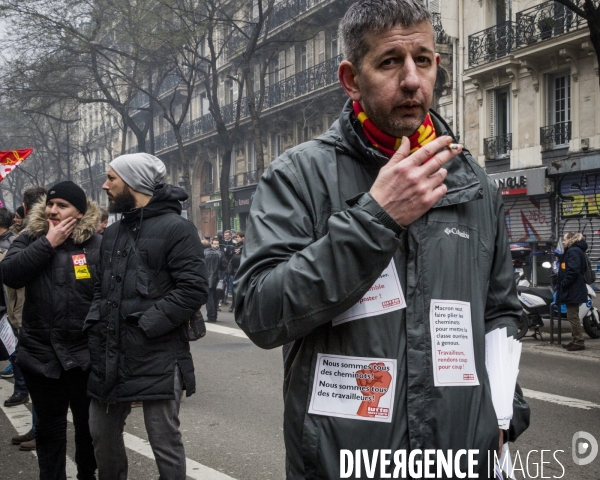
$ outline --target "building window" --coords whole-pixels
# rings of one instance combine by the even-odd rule
[[[271,163],[273,161],[280,155],[281,151],[281,137],[280,135],[276,133],[272,133],[271,135],[270,150],[270,159]]]
[[[256,161],[255,146],[254,141],[249,141],[248,143],[247,164],[247,171],[252,171],[256,170]]]
[[[303,71],[307,69],[307,46],[305,43],[301,48],[300,63],[301,67],[301,71]]]
[[[512,147],[511,143],[510,114],[510,93],[508,88],[489,91],[489,137],[484,140],[484,153],[487,159],[493,159],[507,157]]]
[[[567,146],[571,138],[571,131],[570,110],[571,104],[570,77],[570,73],[563,73],[548,77],[547,116],[547,125],[541,128],[541,135],[540,142],[544,150]]]
[[[336,30],[332,33],[331,40],[331,58],[336,58],[339,54],[338,32],[337,30]]]

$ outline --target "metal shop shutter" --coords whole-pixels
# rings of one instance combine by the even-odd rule
[[[520,196],[507,196],[503,197],[505,208],[505,223],[510,242],[552,242],[552,209],[550,197],[544,196]]]

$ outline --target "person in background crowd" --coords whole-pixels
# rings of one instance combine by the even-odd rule
[[[204,248],[205,249],[210,248],[210,242],[211,238],[210,235],[204,235],[201,240],[201,243]]]
[[[21,204],[16,210],[13,217],[13,223],[11,229],[14,235],[18,235],[23,228],[24,227],[23,222],[24,222],[25,214],[23,206]]]
[[[223,234],[223,239],[220,244],[220,248],[224,255],[226,264],[225,268],[219,272],[220,277],[224,282],[223,302],[219,302],[219,305],[229,305],[228,298],[229,293],[233,291],[233,276],[227,271],[227,267],[232,256],[235,242],[234,241],[231,230],[226,230]]]
[[[224,271],[227,265],[224,253],[220,248],[219,237],[214,237],[211,241],[211,248],[204,250],[208,283],[208,299],[206,304],[207,314],[207,322],[216,322],[219,309],[218,305],[219,301],[217,287],[219,280],[223,279],[220,272]]]
[[[242,253],[244,243],[245,231],[239,231],[234,238],[236,243],[233,249],[233,254],[229,262],[229,268],[232,283],[235,276],[240,265]],[[235,305],[235,297],[232,291],[232,302],[228,312],[233,312]]]
[[[96,233],[103,234],[108,224],[109,214],[109,212],[107,208],[103,207],[101,207],[101,216],[100,221],[97,228]]]
[[[29,393],[21,371],[19,367],[16,363],[16,357],[17,349],[9,358],[10,363],[9,365],[10,369],[0,373],[0,378],[9,378],[14,377],[14,388],[12,396],[5,400],[4,407],[11,407],[23,404],[29,402]],[[3,286],[4,290],[4,294],[2,299],[6,308],[7,316],[16,336],[18,337],[22,321],[22,310],[24,297],[22,289],[16,290]],[[13,221],[13,215],[5,207],[0,207],[0,262],[3,258],[16,237],[10,229]],[[34,439],[34,435],[29,435],[28,440]]]
[[[40,186],[36,186],[25,190],[23,194],[22,205],[17,209],[17,213],[22,214],[22,221],[19,223],[20,227],[15,235],[19,234],[25,226],[28,217],[31,212],[34,205],[45,200],[47,192],[45,188]],[[5,289],[7,293],[9,319],[13,317],[13,321],[15,325],[19,325],[19,331],[22,324],[22,315],[25,293],[25,288],[13,289],[5,285]],[[11,438],[12,444],[19,445],[19,450],[24,451],[29,451],[36,450],[36,426],[37,418],[35,406],[32,399],[31,403],[32,421],[30,430],[24,434],[19,434]],[[13,356],[14,372],[16,377],[24,379],[17,361],[16,362],[19,346],[18,342]]]
[[[563,239],[564,253],[559,257],[558,288],[558,294],[557,303],[566,304],[567,308],[567,318],[571,324],[573,340],[567,344],[563,344],[563,348],[570,352],[585,350],[585,346],[582,323],[579,317],[579,305],[588,301],[587,287],[583,276],[587,267],[585,257],[588,246],[582,234],[578,232],[565,232]]]
[[[90,367],[90,358],[83,323],[92,301],[100,250],[101,236],[94,234],[101,214],[98,205],[86,199],[84,191],[70,180],[51,186],[45,200],[36,204],[28,218],[26,228],[15,240],[1,263],[4,283],[11,288],[25,288],[25,299],[17,360],[35,405],[37,415],[36,432],[37,454],[41,480],[64,480],[66,476],[67,410],[72,411],[75,436],[77,478],[81,480],[95,480],[96,463],[88,423],[89,399],[87,395],[87,383]]]
[[[103,189],[107,192],[110,212],[122,214],[122,218],[108,227],[103,235],[99,274],[93,303],[85,322],[92,365],[88,391],[92,398],[90,408],[90,427],[99,468],[98,473],[99,480],[126,480],[128,463],[123,437],[123,430],[133,402],[142,401],[145,426],[161,480],[186,480],[186,456],[180,431],[179,410],[183,389],[189,397],[195,392],[194,367],[189,344],[185,337],[188,321],[207,299],[206,273],[198,231],[192,223],[181,216],[182,204],[188,197],[182,188],[162,183],[167,170],[161,160],[151,154],[139,153],[119,156],[110,163]]]

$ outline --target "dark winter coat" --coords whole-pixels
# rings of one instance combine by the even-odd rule
[[[251,208],[241,264],[234,282],[236,321],[254,343],[266,349],[284,345],[284,435],[287,457],[287,480],[340,478],[340,450],[414,449],[477,449],[479,479],[485,476],[488,452],[497,450],[499,434],[485,363],[485,333],[503,327],[514,335],[521,310],[516,294],[502,199],[498,188],[466,150],[447,164],[447,194],[428,212],[398,234],[396,224],[368,193],[380,168],[389,160],[367,145],[349,102],[338,119],[323,136],[288,150],[268,167],[260,181]],[[311,403],[318,354],[396,360],[397,366],[392,423],[366,421],[307,413]],[[430,325],[431,299],[457,300],[470,303],[475,366],[480,385],[456,387],[435,386]],[[406,308],[333,326],[332,320],[357,303],[368,291],[393,259],[406,300]],[[435,112],[431,112],[437,135],[452,133]],[[519,434],[527,427],[528,413],[513,416]]]
[[[239,243],[235,245],[233,254],[230,261],[231,263],[232,274],[235,274],[240,266],[243,248],[243,242],[239,242]]]
[[[585,256],[588,246],[585,240],[581,240],[568,247],[560,260],[560,265],[558,277],[558,301],[562,304],[577,304],[584,303],[588,300],[587,287],[583,277],[586,270],[586,260]]]
[[[61,371],[79,367],[86,371],[91,367],[86,335],[81,331],[92,301],[97,272],[101,239],[95,232],[101,213],[97,204],[88,201],[87,211],[75,228],[70,238],[62,244],[53,249],[45,235],[49,229],[45,214],[45,202],[40,202],[33,207],[25,229],[13,242],[0,266],[4,283],[14,289],[25,287],[25,298],[17,359],[20,368],[26,371],[51,378],[59,378]],[[76,278],[74,255],[84,255],[91,278]]]
[[[221,278],[221,272],[225,271],[227,267],[227,261],[225,255],[222,250],[210,248],[204,249],[204,255],[206,263],[206,267],[208,280],[208,288],[214,289]]]
[[[146,206],[124,214],[122,219],[107,228],[102,238],[99,271],[99,281],[96,285],[93,304],[87,317],[85,327],[89,332],[89,344],[92,367],[88,387],[89,395],[103,403],[167,399],[174,399],[174,373],[177,365],[181,370],[187,395],[195,393],[194,369],[189,346],[183,334],[187,321],[207,300],[206,274],[200,240],[195,226],[181,216],[181,202],[188,198],[181,188],[162,184],[156,187],[153,197]],[[138,255],[147,266],[141,265]]]

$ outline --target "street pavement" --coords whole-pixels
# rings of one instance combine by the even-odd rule
[[[285,453],[282,428],[282,360],[280,348],[266,351],[255,347],[237,327],[232,315],[223,308],[216,324],[207,324],[208,332],[206,337],[192,344],[197,382],[197,393],[183,400],[181,407],[181,425],[188,461],[188,478],[208,480],[283,480],[285,476]],[[600,476],[600,455],[588,466],[576,466],[572,458],[572,436],[579,431],[589,432],[600,442],[600,382],[597,375],[600,365],[600,340],[586,339],[587,351],[566,354],[559,345],[550,345],[548,334],[542,342],[529,337],[524,338],[519,380],[532,411],[530,428],[510,448],[516,464],[516,478],[556,478],[584,480],[598,480]],[[9,442],[14,433],[27,431],[30,420],[29,404],[21,407],[3,408],[0,414],[0,479],[37,479],[37,462],[33,453],[20,451]],[[127,421],[125,438],[129,459],[129,480],[155,480],[158,476],[144,428],[141,408],[134,408]],[[73,428],[69,422],[68,437],[68,478],[75,479]],[[0,379],[0,401],[13,393],[10,381]],[[569,342],[569,333],[564,333],[562,342]],[[0,369],[4,368],[6,362],[0,362]]]

